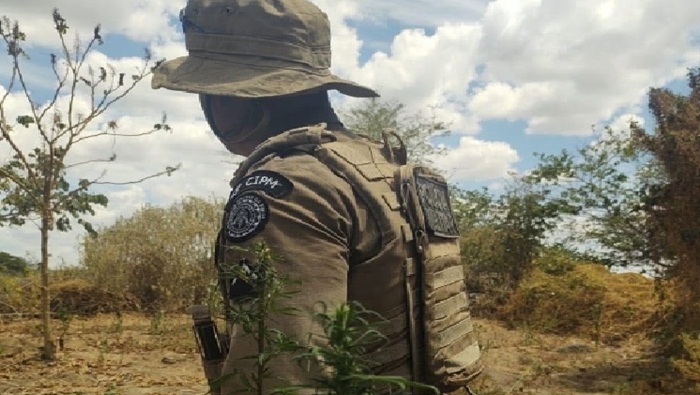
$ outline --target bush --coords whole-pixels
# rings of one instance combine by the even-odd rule
[[[32,312],[37,312],[39,307],[39,293],[38,280],[37,276],[14,276],[0,275],[0,314]]]
[[[561,275],[551,275],[537,269],[526,278],[512,295],[508,303],[499,313],[500,317],[514,326],[523,326],[546,333],[569,334],[584,332],[590,329],[591,323],[599,320],[604,300],[605,289],[600,285],[590,281],[584,276],[579,273],[571,272]]]
[[[533,262],[533,266],[550,275],[562,275],[571,271],[575,268],[577,261],[576,259],[572,257],[572,253],[562,248],[557,247],[545,248],[540,255]]]
[[[683,357],[679,358],[673,360],[673,365],[678,371],[683,378],[692,382],[695,383],[695,389],[700,393],[700,337],[685,333],[680,336],[683,348],[682,353]]]
[[[61,314],[87,316],[91,316],[101,313],[113,313],[139,310],[139,305],[137,300],[134,296],[127,293],[117,293],[97,287],[84,280],[75,279],[55,284],[51,287],[51,298],[50,305],[51,311]]]
[[[84,251],[82,264],[86,268],[88,280],[99,288],[121,295],[126,293],[134,295],[144,309],[155,311],[163,310],[170,311],[184,310],[194,303],[205,303],[214,282],[217,278],[213,260],[214,244],[221,218],[222,206],[219,202],[188,198],[167,208],[146,206],[129,218],[121,218],[112,226],[101,230],[97,238],[87,237],[83,243]]]
[[[636,273],[611,273],[605,267],[595,264],[575,264],[571,270],[553,274],[549,274],[538,268],[525,278],[504,307],[498,311],[498,317],[514,326],[524,326],[537,331],[560,334],[585,336],[608,343],[625,339],[637,334],[648,334],[653,327],[652,322],[658,305],[655,293],[654,281]]]

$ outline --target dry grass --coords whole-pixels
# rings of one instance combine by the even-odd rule
[[[638,274],[629,273],[621,274],[611,273],[602,266],[589,264],[574,265],[572,270],[557,274],[547,274],[537,268],[524,280],[505,306],[499,311],[499,316],[514,327],[526,328],[538,332],[584,336],[593,340],[609,343],[620,341],[632,337],[645,336],[650,328],[650,321],[657,309],[658,305],[653,281]]]
[[[652,329],[658,306],[654,282],[638,274],[612,274],[599,265],[578,265],[569,270],[551,274],[536,270],[524,280],[520,287],[500,312],[510,324],[509,328],[496,321],[480,319],[476,322],[489,369],[478,384],[481,395],[539,394],[552,395],[616,394],[621,395],[680,395],[693,394],[692,384],[680,381],[679,370],[687,377],[697,372],[697,353],[675,361],[676,372],[655,354],[656,348],[647,335]],[[108,294],[90,299],[97,291],[87,283],[68,278],[57,282],[51,289],[64,306],[75,305],[73,314],[59,314],[53,325],[60,349],[58,361],[48,364],[37,359],[41,339],[38,319],[0,323],[0,394],[83,394],[118,395],[170,394],[181,395],[204,394],[206,389],[190,327],[189,317],[157,311],[149,315],[130,313],[100,314],[124,301],[117,295]],[[32,280],[16,279],[14,293],[4,293],[23,308],[34,308]],[[686,350],[696,350],[697,339],[687,337]],[[95,313],[94,317],[80,316]]]
[[[46,363],[37,359],[40,336],[37,319],[0,323],[0,394],[14,395],[69,394],[128,395],[205,395],[206,387],[190,329],[189,316],[179,315],[102,314],[88,318],[74,318],[67,322],[55,321],[56,328],[67,323],[66,334],[56,362]],[[488,371],[477,384],[480,395],[514,395],[518,394],[567,395],[615,394],[622,395],[689,395],[693,393],[676,389],[674,382],[663,378],[669,376],[651,356],[652,343],[648,340],[625,340],[612,345],[596,344],[588,338],[537,333],[529,330],[506,329],[500,322],[479,319],[475,323],[484,350]]]
[[[68,322],[58,355],[58,361],[48,363],[38,360],[38,347],[41,341],[37,320],[26,320],[0,324],[0,330],[4,335],[0,340],[0,394],[134,394],[205,394],[205,381],[198,363],[198,356],[191,333],[189,316],[166,316],[122,315],[112,314],[86,318],[74,318]],[[56,328],[67,324],[62,321],[55,321]]]

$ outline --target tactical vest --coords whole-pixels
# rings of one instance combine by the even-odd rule
[[[292,130],[273,137],[258,147],[240,166],[231,182],[232,187],[246,175],[251,166],[267,157],[293,151],[303,151],[312,155],[349,183],[371,212],[380,231],[381,239],[377,253],[369,259],[359,262],[351,262],[348,281],[348,299],[360,302],[365,308],[377,312],[387,320],[387,325],[380,327],[388,339],[380,348],[369,353],[366,358],[378,364],[372,373],[406,377],[436,386],[445,392],[460,388],[481,372],[480,350],[472,328],[463,269],[461,264],[457,226],[452,215],[444,179],[425,168],[409,165],[396,160],[391,147],[371,142],[353,135],[326,131],[324,123],[316,126]]]

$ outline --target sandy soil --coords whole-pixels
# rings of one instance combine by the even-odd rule
[[[64,339],[57,361],[49,363],[38,360],[39,332],[36,319],[0,323],[0,394],[20,394],[179,395],[205,394],[207,390],[186,316],[152,318],[136,315],[123,316],[106,315],[93,318],[54,322],[56,337]],[[481,395],[537,394],[546,395],[653,394],[693,394],[678,388],[678,384],[659,378],[658,369],[651,358],[652,343],[642,338],[614,345],[599,345],[584,339],[544,335],[526,331],[512,331],[495,322],[477,319],[477,325],[485,351],[488,372],[476,384]]]

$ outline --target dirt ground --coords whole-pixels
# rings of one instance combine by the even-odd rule
[[[46,363],[38,360],[39,333],[37,320],[24,320],[0,323],[0,394],[17,395],[25,394],[174,395],[199,395],[207,392],[187,316],[166,316],[148,317],[137,315],[104,315],[89,319],[57,320],[54,325],[55,336],[62,339],[62,347],[56,362]],[[659,378],[658,368],[651,359],[652,344],[642,338],[614,345],[597,345],[590,340],[544,335],[526,331],[510,331],[494,321],[476,320],[489,369],[477,384],[480,395],[536,394],[545,395],[587,395],[608,394],[643,395],[666,394],[689,395],[695,392],[685,391],[676,383]]]

